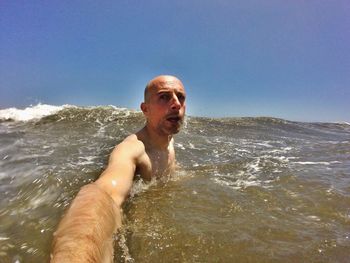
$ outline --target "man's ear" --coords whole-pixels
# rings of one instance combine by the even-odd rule
[[[147,105],[145,102],[142,102],[140,106],[141,109],[144,114],[147,114],[148,110]]]

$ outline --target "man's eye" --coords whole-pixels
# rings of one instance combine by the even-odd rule
[[[178,97],[178,100],[182,102],[185,101],[185,96],[180,94],[176,97]]]
[[[169,100],[170,98],[171,97],[167,94],[162,94],[161,96],[160,94],[160,99],[165,100]]]

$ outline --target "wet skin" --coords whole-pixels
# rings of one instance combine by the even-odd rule
[[[121,226],[122,216],[121,208],[123,203],[128,196],[132,186],[135,174],[139,174],[143,178],[147,180],[156,177],[168,176],[175,169],[175,157],[174,144],[172,136],[179,131],[185,115],[185,91],[181,81],[172,76],[160,76],[149,82],[145,91],[145,101],[140,105],[147,121],[145,127],[135,134],[130,135],[118,145],[114,149],[110,156],[108,166],[97,181],[82,188],[66,213],[54,235],[53,247],[51,257],[51,263],[62,262],[111,262],[113,258],[113,233]]]

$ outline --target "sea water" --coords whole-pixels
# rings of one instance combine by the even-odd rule
[[[150,182],[136,181],[129,198],[124,205],[123,227],[115,237],[115,262],[349,262],[350,254],[350,125],[346,123],[302,123],[273,118],[202,118],[189,116],[182,130],[175,138],[176,156],[179,168],[172,177]],[[113,148],[128,135],[137,131],[145,125],[141,112],[111,106],[91,107],[37,105],[21,110],[13,108],[0,110],[0,262],[48,262],[52,236],[64,212],[82,186],[97,179],[107,164],[108,157]]]

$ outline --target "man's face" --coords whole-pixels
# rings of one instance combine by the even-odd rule
[[[185,107],[186,109],[185,100],[186,96],[184,88],[182,84],[178,79],[170,77],[162,77],[152,85],[149,91],[149,95],[147,100],[141,107],[147,119],[148,125],[161,135],[170,135],[178,133],[183,122],[185,114]]]

